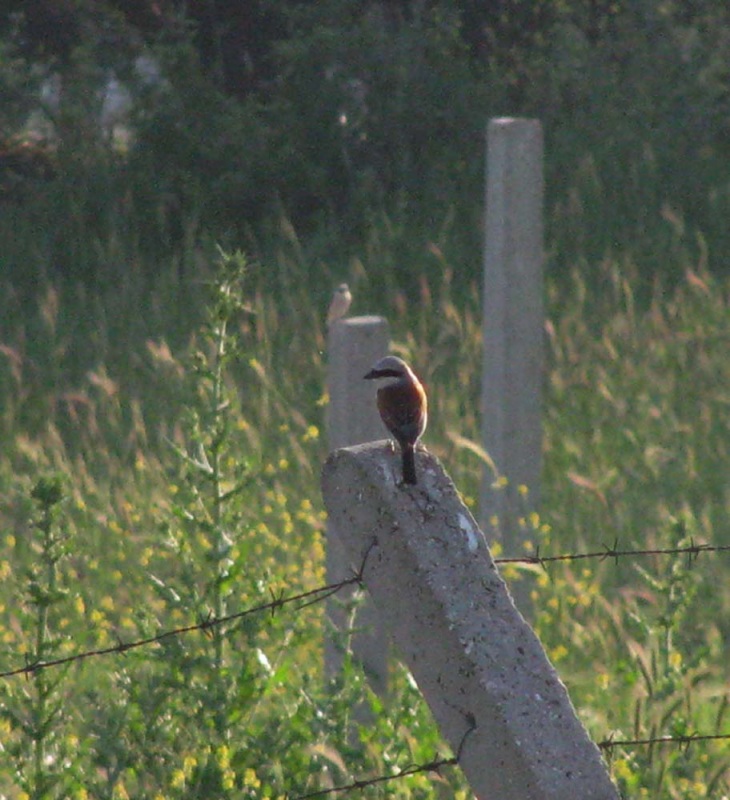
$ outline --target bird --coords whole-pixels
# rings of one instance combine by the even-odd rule
[[[330,327],[337,321],[345,317],[350,307],[352,300],[352,295],[347,283],[342,283],[335,289],[328,311],[326,321],[327,326]]]
[[[379,360],[363,378],[369,380],[383,379],[384,383],[377,391],[377,406],[384,424],[399,444],[402,454],[403,484],[417,485],[415,462],[415,446],[425,431],[427,423],[427,397],[422,385],[407,363],[398,357],[390,355]]]

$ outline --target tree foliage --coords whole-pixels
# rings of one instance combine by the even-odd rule
[[[112,159],[108,191],[126,200],[106,213],[130,214],[141,237],[166,247],[194,237],[205,227],[217,233],[239,231],[284,207],[298,227],[333,219],[358,235],[376,208],[428,226],[450,206],[470,220],[481,200],[484,122],[491,115],[531,115],[541,118],[548,132],[548,185],[558,205],[578,182],[591,207],[580,223],[604,228],[603,248],[641,236],[646,212],[656,217],[669,195],[695,227],[722,238],[728,203],[727,153],[730,140],[730,10],[717,2],[585,2],[509,0],[486,4],[465,0],[326,0],[316,3],[264,0],[242,3],[123,0],[16,3],[0,14],[0,46],[6,56],[0,84],[14,102],[2,105],[4,138],[38,99],[39,78],[60,77],[63,88],[57,107],[42,106],[56,138],[62,177],[78,185],[78,169],[68,176],[67,164],[81,162],[87,173],[109,168],[108,131],[89,123],[100,115],[104,88],[113,76],[131,95],[130,121],[134,135]],[[591,195],[584,176],[594,169],[601,187]],[[154,66],[153,75],[140,73],[140,57]]]

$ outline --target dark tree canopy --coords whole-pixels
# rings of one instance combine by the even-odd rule
[[[168,233],[150,232],[152,241],[165,240],[190,217],[216,230],[235,230],[284,207],[297,224],[319,223],[324,215],[357,230],[378,207],[427,223],[446,206],[471,214],[481,204],[483,130],[489,115],[526,115],[540,117],[549,136],[548,186],[558,199],[589,158],[602,182],[600,194],[590,200],[609,244],[640,229],[637,207],[660,209],[662,201],[640,176],[648,168],[673,200],[707,231],[724,224],[725,204],[708,198],[726,197],[730,132],[730,5],[711,1],[547,0],[320,0],[249,0],[233,3],[216,0],[9,0],[0,11],[0,130],[7,143],[38,100],[40,82],[53,74],[62,78],[60,109],[45,108],[54,128],[61,176],[83,169],[121,184],[142,230],[153,220]],[[131,93],[133,136],[113,173],[104,136],[87,121],[99,115],[100,92],[114,75]],[[152,82],[136,68],[141,55],[156,65],[160,77]]]

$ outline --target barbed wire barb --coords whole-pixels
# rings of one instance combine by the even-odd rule
[[[335,584],[332,591],[327,591],[323,589],[323,594],[317,597],[313,600],[302,604],[299,608],[301,609],[313,604],[327,599],[341,590],[344,586],[356,584],[362,586],[362,578],[367,560],[373,548],[377,543],[377,539],[375,537],[365,552],[359,569],[349,578],[344,581],[340,584]]]
[[[603,545],[605,552],[601,560],[602,561],[612,557],[616,566],[618,565],[618,541],[619,543],[618,537],[615,537],[612,548],[607,546],[608,545]]]
[[[273,588],[269,587],[269,592],[272,599],[271,604],[271,609],[270,611],[272,619],[275,614],[282,606],[282,602],[284,597],[284,593],[283,589],[279,591],[278,595],[274,592]]]
[[[697,561],[699,556],[699,549],[695,548],[694,549],[694,537],[690,537],[690,543],[693,547],[693,551],[688,553],[688,568],[690,568],[694,565],[692,564]]]

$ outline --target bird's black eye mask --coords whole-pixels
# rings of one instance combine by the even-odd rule
[[[372,371],[363,378],[367,379],[390,377],[402,377],[403,372],[390,369],[383,369],[385,370]]]

